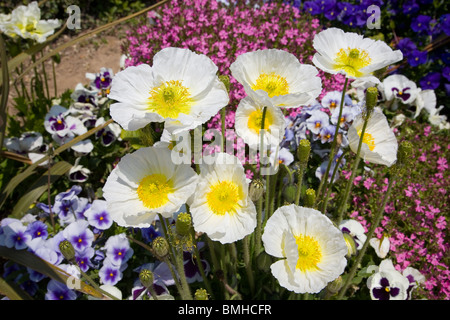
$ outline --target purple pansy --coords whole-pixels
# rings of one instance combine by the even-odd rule
[[[112,264],[118,267],[126,264],[126,263],[132,256],[134,252],[130,246],[129,241],[124,233],[116,235],[110,237],[105,244],[106,254],[106,258],[109,258]]]
[[[323,111],[317,110],[312,113],[312,115],[306,121],[307,128],[313,133],[317,135],[323,127],[327,126],[329,123],[329,115]]]
[[[395,269],[390,259],[384,259],[380,264],[377,272],[373,274],[369,277],[367,281],[367,285],[370,291],[371,298],[374,300],[407,300],[407,290],[409,286],[409,282],[408,279]]]
[[[88,221],[90,225],[100,230],[106,230],[112,225],[113,221],[107,209],[107,204],[105,200],[96,199],[92,203],[88,209],[84,213],[84,214]]]
[[[430,28],[429,23],[430,25],[431,19],[431,17],[426,15],[419,15],[413,19],[411,23],[411,29],[416,32],[429,32]]]
[[[441,75],[440,72],[430,72],[419,81],[420,85],[423,90],[430,89],[434,90],[438,88],[440,84]]]
[[[112,263],[111,263],[110,259],[105,259],[103,265],[100,269],[99,271],[99,275],[100,279],[103,284],[111,285],[115,285],[116,284],[122,279],[123,275],[121,269]]]
[[[48,300],[74,300],[78,297],[77,296],[76,292],[70,289],[64,284],[58,281],[54,280],[50,280],[47,286],[47,292],[45,295],[45,299]]]
[[[66,239],[74,246],[75,250],[81,252],[86,248],[91,246],[94,238],[94,234],[89,228],[89,223],[85,220],[79,220],[71,223],[64,229],[63,234]]]
[[[41,238],[46,239],[48,235],[47,226],[46,224],[39,220],[37,220],[27,225],[27,227],[26,232],[33,238],[31,239],[37,238]]]
[[[17,250],[25,249],[28,245],[27,243],[31,240],[31,236],[26,232],[27,227],[22,224],[23,223],[16,219],[6,220],[5,218],[2,222],[2,226],[0,236],[0,245],[3,245],[9,248],[13,248]]]
[[[408,63],[413,67],[417,67],[419,65],[426,63],[428,55],[427,51],[421,51],[416,49],[407,55],[408,59]]]

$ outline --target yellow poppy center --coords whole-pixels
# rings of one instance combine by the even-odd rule
[[[259,134],[260,130],[261,130],[262,124],[263,109],[253,111],[249,116],[247,125],[249,129],[258,134]],[[265,114],[264,121],[264,129],[269,132],[269,128],[273,123],[273,117],[271,113],[267,109]]]
[[[158,208],[164,205],[169,201],[168,195],[174,192],[172,180],[167,179],[166,175],[160,174],[152,174],[145,177],[141,180],[137,189],[137,193],[139,198],[143,203],[144,206],[150,209]]]
[[[182,82],[177,80],[171,80],[165,82],[158,87],[153,88],[150,92],[150,96],[148,100],[148,110],[158,114],[164,118],[177,119],[180,113],[189,114],[193,100],[188,89],[182,85]]]
[[[231,214],[235,213],[240,206],[238,202],[243,198],[243,192],[242,187],[231,181],[221,181],[211,186],[209,191],[206,196],[208,206],[213,213],[217,215]]]
[[[372,135],[366,132],[365,132],[363,137],[362,142],[366,144],[369,148],[370,151],[373,151],[375,147],[375,140]],[[359,131],[358,132],[358,136],[361,137],[362,130],[361,130]]]
[[[322,255],[321,248],[317,240],[310,236],[299,234],[301,235],[295,236],[296,242],[298,249],[298,258],[296,266],[297,270],[298,269],[302,272],[318,270],[318,263],[322,260]]]
[[[263,90],[267,92],[270,97],[276,96],[285,95],[289,93],[289,86],[286,78],[281,76],[274,73],[267,74],[262,72],[256,80],[254,85],[252,87],[253,90]]]
[[[369,55],[365,50],[353,48],[348,47],[347,49],[340,49],[335,59],[335,63],[334,70],[343,70],[349,76],[355,77],[359,77],[363,75],[359,70],[370,65],[372,60]]]

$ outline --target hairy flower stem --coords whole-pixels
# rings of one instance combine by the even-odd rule
[[[256,257],[259,254],[261,247],[262,222],[262,207],[263,209],[262,201],[263,197],[261,196],[258,202],[259,206],[258,205],[257,218],[257,224],[255,234],[256,234],[255,243],[255,253]],[[261,127],[260,134],[261,135],[260,140],[260,164],[259,177],[261,178],[262,165],[261,160],[264,157],[262,156],[264,141],[264,126],[267,107],[263,107]],[[269,185],[270,179],[268,174],[266,178],[265,207],[264,205],[265,211],[265,219],[267,219],[269,204],[269,189],[270,183]]]
[[[327,211],[328,200],[332,189],[333,182],[335,178],[337,172],[341,162],[344,157],[346,153],[346,151],[344,151],[338,160],[333,171],[333,173],[331,177],[331,181],[329,186],[325,192],[326,192],[324,201],[322,207],[320,211],[324,213],[328,212]]]
[[[249,236],[246,236],[243,240],[243,257],[246,271],[249,283],[250,289],[252,296],[254,295],[254,287],[255,289],[254,280],[252,266],[250,251],[249,238]]]
[[[300,198],[302,186],[303,178],[307,163],[303,163],[305,164],[300,164],[300,166],[297,172],[297,176],[298,178],[296,194],[295,201],[295,205],[297,205],[298,206],[300,202]]]
[[[359,252],[350,270],[347,278],[343,286],[340,291],[338,296],[338,300],[342,299],[344,296],[353,279],[365,253],[369,245],[370,240],[373,236],[384,215],[386,205],[392,191],[393,186],[398,175],[395,175],[391,177],[390,176],[388,188],[384,196],[383,202],[375,216],[374,220],[367,234],[367,238]]]
[[[225,134],[226,132],[226,107],[225,107],[220,110],[221,118],[221,122],[222,140],[221,138],[222,146],[222,152],[225,152],[226,138]]]
[[[339,120],[342,116],[346,90],[348,82],[348,78],[346,76],[344,84],[340,103],[338,119],[338,123],[336,126],[334,137],[331,145],[329,157],[329,161],[325,172],[324,175],[321,180],[319,186],[317,193],[317,198],[315,206],[315,207],[319,206],[317,201],[322,198],[321,193],[323,188],[326,187],[327,181],[328,181],[328,177],[331,166],[332,161],[333,161],[337,146],[337,138],[339,131]]]
[[[352,171],[350,179],[347,182],[346,188],[344,193],[344,197],[343,197],[338,209],[337,214],[338,217],[336,222],[338,226],[343,218],[343,214],[347,207],[347,203],[353,186],[353,182],[356,175],[357,170],[360,160],[360,154],[363,141],[364,135],[370,115],[369,113],[365,119],[360,136],[358,147],[355,159],[352,167]]]
[[[181,286],[181,298],[184,300],[193,300],[193,299],[187,279],[185,274],[184,265],[183,255],[183,251],[181,248],[177,250],[175,258],[176,260],[176,266],[180,280]]]
[[[204,283],[206,287],[206,289],[209,295],[214,299],[214,297],[213,292],[208,279],[205,272],[202,261],[201,262],[200,252],[199,252],[197,244],[194,247],[194,252],[197,264]],[[192,238],[195,239],[195,232],[193,228],[192,229]]]

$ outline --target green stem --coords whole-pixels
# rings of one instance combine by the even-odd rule
[[[338,299],[342,299],[351,283],[354,277],[359,266],[372,238],[376,229],[380,223],[384,215],[386,205],[392,191],[393,186],[397,177],[396,174],[389,179],[389,183],[388,188],[385,194],[382,205],[379,207],[379,211],[376,213],[374,221],[371,226],[367,234],[366,233],[367,238],[359,252],[350,270],[347,278],[345,282],[338,295]]]
[[[370,114],[368,114],[365,119],[361,132],[355,159],[353,164],[351,176],[347,183],[345,191],[344,196],[337,212],[338,216],[337,222],[337,225],[339,225],[343,218],[343,214],[347,206],[347,204],[353,185],[353,181],[356,175],[357,170],[361,157],[360,159],[360,154],[364,136],[368,121],[370,117]]]
[[[344,156],[346,153],[346,151],[344,151],[336,164],[331,178],[330,184],[327,189],[326,192],[325,199],[322,207],[321,212],[326,213],[327,211],[328,200],[331,192],[332,190],[332,185],[341,162],[344,157]]]
[[[185,300],[193,300],[192,295],[191,293],[189,284],[188,284],[184,269],[183,251],[184,250],[180,249],[176,252],[175,260],[176,258],[176,266],[180,280],[181,284],[182,299]]]
[[[321,180],[319,186],[317,193],[316,202],[316,208],[318,204],[317,201],[322,198],[321,195],[322,190],[324,186],[326,186],[328,179],[328,177],[331,166],[332,159],[334,159],[334,155],[336,151],[337,138],[339,131],[339,122],[342,115],[345,97],[346,90],[348,82],[348,78],[346,76],[343,89],[340,103],[338,119],[338,123],[336,126],[334,137],[331,145],[328,165],[324,175]]]
[[[56,98],[58,94],[57,89],[57,83],[56,76],[55,63],[52,58],[52,70],[53,76],[54,90],[54,94]]]
[[[225,134],[226,130],[226,107],[225,107],[220,110],[221,116],[221,122],[222,140],[222,152],[226,152],[225,148],[226,142],[226,138]]]
[[[297,186],[295,201],[295,205],[299,206],[301,192],[303,179],[306,164],[300,164],[297,174],[298,179]]]
[[[257,224],[255,234],[255,249],[254,253],[256,258],[259,255],[261,248],[262,219],[263,198],[263,196],[262,195],[258,200],[257,205]]]
[[[243,240],[243,255],[245,267],[249,283],[250,289],[252,296],[254,295],[254,289],[255,287],[253,274],[252,265],[250,253],[249,238],[249,236],[246,236]]]
[[[96,290],[100,292],[104,295],[107,296],[113,300],[121,300],[116,297],[105,291],[100,288],[95,281],[93,281],[91,277],[89,277],[74,261],[73,264],[74,265],[78,268],[78,272],[79,270],[83,278],[89,282]]]

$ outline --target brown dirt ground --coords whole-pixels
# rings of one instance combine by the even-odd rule
[[[122,54],[121,45],[124,42],[125,28],[120,28],[115,36],[111,32],[95,35],[86,40],[77,43],[67,48],[60,53],[61,58],[60,63],[55,66],[57,97],[59,97],[62,93],[68,89],[74,89],[79,82],[85,85],[89,84],[89,80],[85,76],[86,73],[98,73],[101,67],[112,68],[115,74],[119,71],[120,58]],[[50,96],[55,95],[52,67],[51,61],[46,61],[45,66],[47,73]],[[16,95],[15,88],[11,85],[10,90],[8,108],[8,112],[14,115],[14,103],[13,99]],[[57,40],[56,45],[69,41],[72,37],[64,35]],[[28,86],[35,73],[31,72],[24,77],[24,81]],[[42,74],[42,68],[38,68],[38,72]]]

